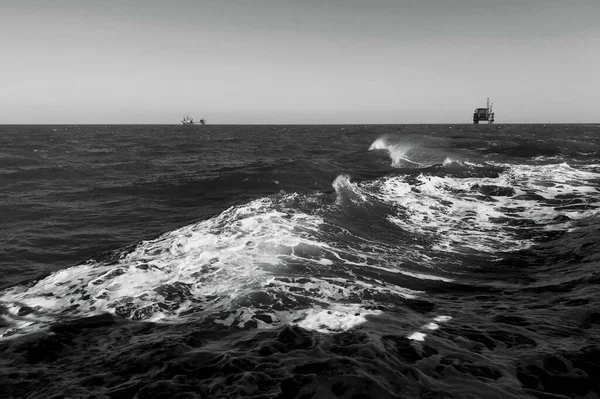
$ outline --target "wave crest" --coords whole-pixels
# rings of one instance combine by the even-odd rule
[[[411,145],[400,143],[391,143],[388,136],[382,136],[374,141],[369,147],[369,151],[378,150],[387,150],[392,161],[392,166],[405,166],[407,163],[413,165],[421,166],[421,164],[410,159],[406,156],[411,152],[412,147]]]

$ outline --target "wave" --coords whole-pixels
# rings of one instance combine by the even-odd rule
[[[58,231],[64,246],[52,257],[41,241],[30,242],[46,265],[99,250],[94,243],[100,237],[117,236],[116,217],[132,225],[128,238],[91,260],[0,292],[0,328],[3,370],[0,381],[9,397],[105,396],[116,397],[198,396],[203,397],[407,397],[496,396],[593,396],[599,389],[597,360],[599,259],[600,171],[595,153],[581,154],[563,164],[560,156],[515,157],[485,153],[490,144],[505,148],[517,146],[529,129],[521,126],[454,126],[451,140],[443,126],[361,128],[349,137],[337,127],[318,127],[296,154],[284,151],[285,142],[268,147],[282,136],[280,127],[268,141],[264,128],[250,128],[231,153],[209,148],[201,155],[197,150],[219,136],[190,134],[165,151],[176,156],[163,161],[144,152],[140,164],[124,165],[124,175],[93,174],[76,192],[60,183],[59,187],[74,196],[67,201],[50,193],[33,208],[25,201],[17,207],[7,207],[19,220],[18,210],[48,213],[48,199],[62,199],[65,212],[83,205],[91,208],[105,230],[74,246],[75,235],[99,229],[74,213],[84,230],[64,222]],[[375,138],[389,132],[388,145],[403,144],[410,148],[402,156],[422,166],[401,159],[394,168],[388,148],[365,151]],[[25,250],[9,250],[8,272],[23,275]],[[565,128],[535,128],[536,138],[565,137]],[[143,135],[134,129],[132,136],[150,142],[171,129],[160,127],[161,134]],[[35,223],[39,215],[32,215],[32,230],[46,239],[48,230]],[[324,131],[330,131],[331,152],[321,151]],[[7,241],[14,249],[30,235],[26,232]],[[282,157],[255,157],[255,147],[270,153],[282,152]],[[157,169],[141,174],[147,155]],[[302,130],[287,128],[295,146]],[[179,156],[189,149],[188,163]],[[175,212],[180,205],[188,209],[185,214]],[[144,211],[127,218],[137,208]],[[152,224],[156,229],[139,232]]]
[[[361,267],[369,261],[356,251],[336,248],[320,230],[325,221],[320,216],[303,212],[286,204],[298,204],[298,195],[281,194],[252,201],[246,205],[232,207],[216,217],[169,232],[153,240],[141,242],[135,249],[120,256],[117,261],[90,260],[84,264],[59,271],[30,285],[12,287],[1,294],[3,328],[5,337],[41,329],[58,321],[108,312],[128,319],[175,323],[189,318],[208,319],[217,324],[242,327],[249,323],[274,326],[292,323],[319,330],[335,330],[348,328],[364,320],[365,315],[380,313],[374,307],[378,298],[411,298],[414,291],[394,284],[359,278],[351,270],[341,271],[338,266]]]
[[[599,178],[597,174],[575,169],[564,163],[544,166],[510,165],[501,165],[507,169],[496,178],[457,178],[450,176],[434,176],[421,174],[414,179],[401,176],[389,177],[374,185],[376,194],[383,201],[398,205],[398,214],[389,216],[389,220],[408,231],[432,237],[437,243],[435,247],[438,251],[469,253],[473,250],[484,253],[521,250],[531,246],[535,237],[545,232],[568,229],[573,220],[588,217],[597,212],[600,203],[597,197],[597,189],[589,182]]]
[[[447,158],[439,173],[398,174],[354,183],[349,175],[340,175],[333,181],[334,197],[319,191],[304,195],[281,192],[230,207],[216,216],[166,233],[108,259],[93,259],[83,264],[59,271],[33,283],[13,287],[0,293],[0,328],[5,338],[46,328],[56,322],[107,313],[130,320],[169,323],[197,320],[227,327],[248,328],[254,327],[275,328],[290,324],[322,332],[338,332],[348,330],[393,307],[427,296],[430,290],[442,291],[465,283],[490,286],[486,280],[476,281],[477,273],[513,254],[528,250],[554,233],[571,229],[578,221],[595,216],[600,206],[597,189],[592,183],[600,178],[598,173],[573,168],[566,163],[540,166],[497,164],[476,165]],[[408,339],[420,340],[438,327],[424,325]],[[464,169],[481,175],[464,177]],[[460,172],[457,177],[451,173],[452,167]]]
[[[351,182],[349,175],[339,175],[334,181],[332,185],[336,191],[336,195],[337,203],[340,204],[351,203],[359,205],[362,204],[369,203],[368,195],[356,184]]]
[[[408,155],[411,153],[412,145],[404,143],[394,143],[392,138],[389,136],[384,136],[375,140],[369,147],[369,151],[378,150],[387,150],[392,161],[392,165],[397,167],[400,166],[406,166],[406,164],[413,165],[418,167],[423,165],[408,158]]]

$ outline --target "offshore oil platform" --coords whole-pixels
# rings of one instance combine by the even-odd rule
[[[481,121],[487,121],[489,125],[494,122],[495,113],[492,110],[493,104],[490,104],[489,98],[487,98],[486,108],[475,108],[473,115],[473,124],[477,124]]]

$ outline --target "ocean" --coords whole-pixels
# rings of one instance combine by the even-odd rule
[[[0,126],[0,398],[594,398],[600,396],[600,124],[482,125],[59,125]]]

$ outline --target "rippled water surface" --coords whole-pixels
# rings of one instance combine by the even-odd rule
[[[600,396],[600,125],[532,125],[120,126],[69,126],[0,126],[0,391],[4,397],[354,398],[518,398],[595,397]]]

